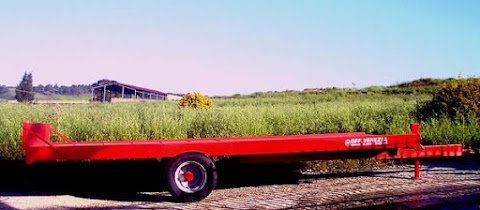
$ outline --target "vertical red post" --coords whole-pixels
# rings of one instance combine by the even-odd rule
[[[420,179],[420,159],[416,158],[418,159],[415,159],[415,179]]]
[[[410,126],[411,133],[420,134],[420,129],[421,125],[418,123],[411,123]]]
[[[417,150],[417,156],[421,147],[420,142],[420,129],[421,125],[418,123],[411,123],[410,125],[411,133],[416,134],[417,134],[419,138],[418,140],[418,144],[419,146]],[[420,160],[421,159],[417,158],[413,161],[415,161],[415,179],[420,179]]]

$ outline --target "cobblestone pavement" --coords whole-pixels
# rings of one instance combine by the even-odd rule
[[[334,209],[357,208],[404,209],[430,208],[437,205],[447,205],[451,200],[469,202],[470,208],[480,208],[480,164],[476,162],[465,162],[461,163],[445,163],[429,164],[422,166],[422,179],[413,181],[413,168],[410,166],[335,175],[306,175],[301,177],[296,184],[279,184],[250,187],[240,187],[215,190],[209,197],[202,201],[194,203],[177,203],[169,202],[169,196],[166,192],[156,193],[140,193],[133,195],[136,199],[118,199],[114,197],[100,197],[63,194],[19,193],[0,192],[0,209],[140,209]]]

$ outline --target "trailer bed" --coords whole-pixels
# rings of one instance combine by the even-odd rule
[[[329,134],[297,135],[253,137],[236,137],[168,140],[129,140],[109,141],[75,142],[61,135],[66,142],[50,142],[50,134],[53,130],[49,124],[39,123],[23,123],[23,129],[22,144],[26,154],[27,163],[38,161],[71,160],[104,160],[127,159],[170,158],[183,153],[199,153],[209,156],[252,156],[332,152],[353,151],[389,151],[401,148],[419,152],[422,148],[420,144],[420,133],[385,135],[370,135],[362,132]]]
[[[25,152],[27,165],[39,161],[66,161],[155,159],[164,158],[168,160],[166,168],[167,186],[172,196],[180,201],[198,201],[209,195],[216,185],[217,177],[215,165],[211,159],[212,157],[227,156],[238,158],[244,163],[272,162],[279,163],[298,161],[322,159],[356,159],[363,158],[386,159],[399,159],[408,158],[415,159],[415,178],[420,178],[420,158],[454,156],[461,156],[466,152],[461,144],[424,146],[420,144],[421,136],[419,132],[420,125],[414,123],[410,125],[411,133],[405,134],[371,135],[362,132],[327,134],[270,136],[236,137],[188,139],[140,140],[121,140],[109,141],[75,142],[52,128],[49,124],[27,122],[23,123],[22,148]],[[57,134],[64,142],[52,142],[50,138],[51,133]]]

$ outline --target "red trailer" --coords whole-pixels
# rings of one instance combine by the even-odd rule
[[[298,135],[252,137],[238,137],[162,140],[131,140],[80,142],[73,141],[52,128],[48,123],[23,123],[22,147],[26,155],[26,163],[31,164],[37,161],[66,161],[99,160],[152,159],[164,158],[168,160],[166,171],[168,191],[179,201],[198,201],[209,195],[216,186],[217,178],[217,172],[212,157],[229,156],[239,158],[241,162],[257,163],[272,162],[286,162],[325,159],[354,159],[363,158],[386,159],[397,159],[406,158],[415,159],[415,178],[420,178],[420,158],[452,156],[462,156],[464,152],[463,145],[459,144],[422,146],[420,143],[421,137],[419,132],[420,124],[410,124],[411,133],[405,134],[379,135],[370,135],[362,132],[327,134]],[[61,138],[64,142],[50,142],[50,136],[52,132]]]

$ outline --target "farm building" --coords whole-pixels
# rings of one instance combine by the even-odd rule
[[[185,94],[171,93],[167,93],[167,97],[166,99],[171,101],[174,100],[180,100],[184,95]]]
[[[125,102],[129,101],[150,100],[167,100],[167,94],[160,91],[150,89],[136,86],[115,81],[109,80],[101,80],[94,84],[93,83],[92,92],[92,101],[101,102]]]

